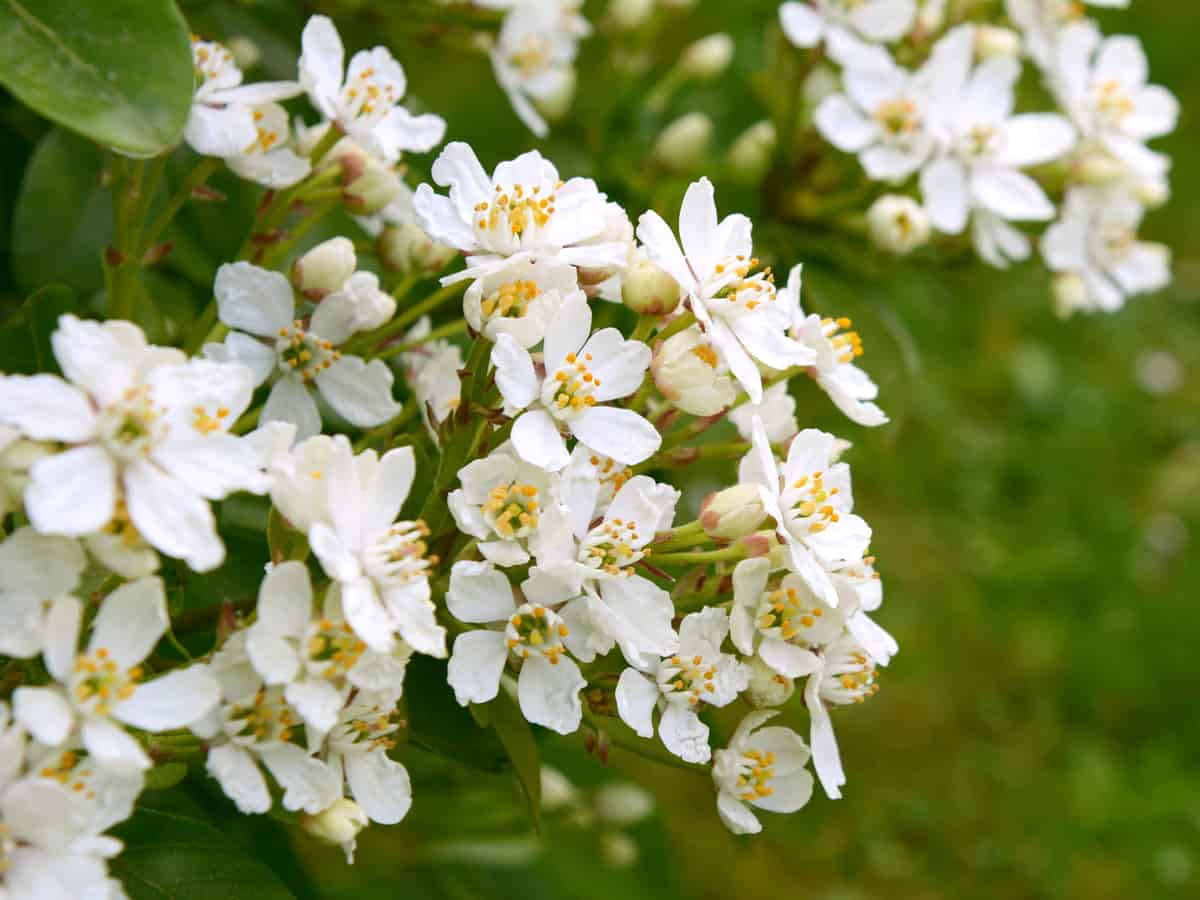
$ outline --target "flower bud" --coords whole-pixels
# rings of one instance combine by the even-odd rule
[[[1017,32],[1003,27],[987,25],[976,26],[975,37],[975,51],[978,58],[982,60],[999,57],[1015,58],[1021,53],[1021,39]]]
[[[787,702],[795,691],[794,680],[781,675],[761,660],[757,653],[746,661],[750,671],[749,683],[742,695],[754,708],[777,707]]]
[[[370,215],[378,212],[388,205],[401,190],[400,180],[394,169],[369,156],[361,157],[349,157],[355,161],[365,160],[361,166],[349,164],[343,159],[343,203],[349,211],[359,215]]]
[[[1053,280],[1053,293],[1056,313],[1059,317],[1064,319],[1068,318],[1077,311],[1084,310],[1090,306],[1089,297],[1086,285],[1081,277],[1072,271],[1056,275]]]
[[[609,5],[609,16],[614,26],[621,30],[632,30],[641,26],[649,17],[653,11],[654,5],[654,0],[613,0]]]
[[[334,845],[342,845],[354,840],[358,833],[366,827],[369,821],[364,811],[354,801],[343,798],[336,801],[326,809],[316,815],[304,815],[301,819],[301,826],[306,833],[321,842]]]
[[[868,211],[867,217],[870,234],[875,244],[883,250],[900,255],[906,254],[926,243],[930,235],[930,225],[928,216],[924,209],[910,197],[898,195],[884,195],[874,202]]]
[[[550,813],[574,804],[577,799],[576,790],[563,773],[549,766],[542,765],[540,772],[542,807],[545,812]]]
[[[1095,150],[1085,153],[1077,159],[1074,168],[1075,177],[1086,184],[1096,185],[1107,184],[1123,177],[1126,173],[1126,168],[1124,164],[1107,153],[1099,150]]]
[[[635,784],[628,782],[610,782],[597,789],[594,798],[595,815],[603,822],[620,827],[633,825],[650,815],[654,807],[654,799],[649,793]]]
[[[728,34],[716,33],[697,40],[686,48],[680,57],[679,64],[681,72],[688,77],[696,79],[707,80],[718,77],[729,66],[734,54],[734,42]]]
[[[235,64],[243,70],[251,68],[261,59],[261,51],[259,47],[252,39],[245,35],[233,35],[226,43],[227,48],[233,56]]]
[[[672,336],[657,347],[651,365],[651,374],[657,388],[675,407],[691,415],[702,416],[714,415],[729,406],[736,398],[736,392],[729,377],[722,370],[717,353],[697,328],[693,327]]]
[[[1164,205],[1170,199],[1170,188],[1165,179],[1157,178],[1138,181],[1134,191],[1137,200],[1148,209],[1156,209]]]
[[[805,102],[809,108],[816,108],[828,97],[840,91],[840,83],[838,75],[833,68],[824,64],[817,64],[805,79],[802,90]]]
[[[786,548],[773,530],[762,530],[741,538],[741,545],[746,558],[767,558],[773,568],[787,566],[789,555]]]
[[[734,540],[752,533],[765,519],[767,515],[756,485],[740,484],[708,495],[702,503],[700,513],[700,523],[709,537],[720,540]]]
[[[330,293],[340,290],[356,269],[357,263],[353,242],[347,238],[339,236],[325,241],[307,251],[293,264],[291,275],[293,284],[300,293],[313,302],[318,302]]]
[[[701,165],[711,139],[713,127],[711,119],[703,112],[694,112],[685,115],[668,124],[659,135],[654,147],[654,156],[667,168],[680,172],[685,172],[697,169]]]
[[[458,255],[456,249],[435,241],[428,236],[426,232],[413,222],[386,226],[378,237],[377,248],[382,263],[391,270],[406,274],[414,271],[422,275],[433,275],[445,268]]]
[[[767,120],[763,120],[752,125],[744,131],[735,139],[728,152],[728,161],[730,166],[739,177],[748,182],[756,181],[765,173],[770,164],[777,140],[775,125]]]
[[[668,273],[650,261],[644,252],[639,249],[631,255],[631,260],[622,277],[622,300],[627,307],[640,315],[651,315],[664,316],[673,312],[679,304],[681,290],[677,281]]]
[[[639,853],[638,844],[629,836],[620,832],[603,832],[599,838],[600,854],[606,864],[613,868],[629,868],[636,863]]]
[[[554,91],[546,95],[533,98],[534,104],[538,110],[548,121],[553,122],[561,120],[569,111],[573,102],[576,90],[577,82],[575,71],[572,67],[564,71],[561,82]]]

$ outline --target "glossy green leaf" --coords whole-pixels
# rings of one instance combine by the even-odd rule
[[[57,327],[59,318],[62,314],[78,311],[78,298],[74,290],[64,285],[48,285],[30,296],[23,306],[29,329],[38,372],[59,372],[52,350],[50,336]]]
[[[171,0],[106,0],[102,3],[73,0],[0,0],[0,82],[23,102],[51,120],[131,156],[153,156],[176,143],[186,125],[194,86],[194,73],[187,25]]]
[[[527,804],[530,817],[535,831],[541,833],[541,770],[539,750],[531,728],[521,711],[515,699],[502,689],[495,700],[489,704],[491,725],[504,747]]]
[[[408,708],[409,741],[412,745],[446,758],[452,759],[477,769],[490,772],[502,772],[508,753],[494,731],[479,727],[469,711],[458,705],[447,682],[446,662],[419,655],[413,657],[408,666],[405,682],[405,696]]]

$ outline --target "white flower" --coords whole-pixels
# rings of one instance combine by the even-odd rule
[[[780,726],[760,727],[776,715],[778,711],[764,710],[749,713],[738,726],[727,748],[716,751],[713,764],[713,779],[718,792],[717,805],[721,821],[735,834],[753,834],[761,831],[761,824],[749,807],[780,813],[796,812],[811,799],[813,776],[804,768],[810,757],[809,749],[801,737],[790,729]]]
[[[204,349],[209,358],[242,363],[253,371],[256,386],[276,378],[262,413],[261,420],[293,422],[301,439],[321,432],[321,413],[309,390],[314,387],[337,413],[357,427],[370,427],[391,419],[401,409],[392,396],[393,373],[382,360],[363,361],[359,356],[345,356],[335,348],[357,331],[378,327],[394,310],[394,300],[387,304],[373,273],[356,273],[341,290],[324,298],[316,307],[307,326],[296,316],[292,288],[286,276],[241,261],[219,267],[214,286],[221,321],[233,329],[222,344],[207,344]]]
[[[412,804],[411,784],[406,767],[388,757],[388,751],[396,747],[395,734],[402,724],[398,717],[394,697],[366,691],[358,694],[350,705],[341,713],[337,727],[330,733],[325,758],[328,765],[343,776],[351,795],[370,821],[386,825],[396,824],[404,818]],[[346,851],[352,856],[352,846]]]
[[[299,62],[300,81],[314,106],[368,152],[388,163],[394,163],[403,151],[426,152],[442,141],[446,124],[440,117],[430,114],[414,116],[399,104],[407,87],[403,69],[386,48],[380,46],[355,53],[344,70],[344,49],[336,28],[326,16],[316,15],[310,18],[302,34],[302,52]]]
[[[576,642],[570,647],[574,656],[587,663],[596,653],[606,653],[616,641],[630,665],[646,667],[654,657],[672,656],[678,649],[678,637],[672,629],[674,608],[669,594],[645,577],[635,573],[634,566],[647,555],[647,546],[658,532],[670,529],[680,492],[669,486],[658,484],[644,475],[628,479],[614,497],[599,524],[590,528],[595,512],[583,504],[587,495],[582,490],[575,493],[569,513],[576,548],[571,557],[547,561],[539,559],[522,588],[530,602],[551,607],[569,599],[563,612]]]
[[[410,384],[419,404],[422,418],[430,434],[436,438],[437,429],[461,404],[461,383],[460,372],[465,366],[461,347],[447,341],[434,341],[421,347],[429,357]]]
[[[568,295],[547,328],[543,355],[544,375],[540,378],[531,355],[511,335],[499,334],[490,356],[496,368],[496,381],[510,415],[517,414],[511,434],[512,444],[522,459],[553,472],[566,466],[570,457],[560,429],[565,429],[585,444],[623,464],[634,465],[650,457],[661,444],[661,436],[653,426],[636,411],[609,406],[604,402],[628,396],[639,389],[650,362],[651,350],[639,341],[625,340],[616,328],[605,328],[589,336],[593,314],[581,290]]]
[[[464,295],[464,315],[473,331],[481,333],[494,342],[502,333],[511,336],[522,348],[531,349],[543,340],[549,323],[554,318],[565,298],[577,290],[577,274],[573,267],[559,260],[522,257],[474,281]]]
[[[478,548],[485,558],[502,567],[523,565],[533,558],[542,563],[565,559],[571,554],[571,536],[569,532],[567,509],[558,497],[558,477],[518,458],[510,445],[504,445],[483,458],[474,460],[459,471],[461,487],[450,493],[447,502],[459,530],[479,540]]]
[[[353,689],[375,690],[397,699],[402,692],[405,668],[412,649],[399,641],[388,654],[372,651],[354,632],[342,613],[338,590],[327,590],[321,615],[314,619],[312,589],[306,568],[301,562],[289,561],[273,567],[264,578],[259,591],[256,622],[248,629],[246,647],[250,660],[266,684],[285,686],[285,699],[318,734],[326,734],[336,725],[339,713]]]
[[[731,411],[728,417],[736,428],[740,437],[745,441],[751,441],[754,420],[757,416],[763,423],[769,442],[774,445],[783,443],[799,430],[796,418],[796,402],[789,392],[789,385],[787,381],[781,381],[766,389],[761,403],[744,403]]]
[[[1076,308],[1088,311],[1112,311],[1120,308],[1127,296],[1158,290],[1170,283],[1170,252],[1165,245],[1137,240],[1137,232],[1144,210],[1130,194],[1118,187],[1113,189],[1077,187],[1067,191],[1060,220],[1048,228],[1041,241],[1042,255],[1051,271],[1079,279],[1082,288],[1076,307],[1060,310],[1067,315]]]
[[[464,623],[493,625],[494,627],[464,632],[455,639],[447,677],[460,705],[489,702],[496,697],[507,660],[521,666],[517,680],[517,700],[526,719],[564,735],[577,731],[582,715],[579,691],[587,684],[564,642],[571,630],[559,614],[547,607],[524,602],[518,606],[507,577],[494,569],[490,563],[463,561],[454,565],[446,601],[451,614]]]
[[[1043,69],[1050,68],[1053,64],[1055,49],[1063,28],[1081,17],[1082,11],[1079,0],[1005,0],[1005,9],[1009,17],[1022,31],[1024,48],[1030,57]],[[1129,5],[1130,0],[1080,0],[1093,6],[1112,8],[1123,8]]]
[[[824,41],[831,58],[843,65],[848,65],[870,53],[864,45],[893,42],[904,36],[912,27],[916,14],[916,0],[815,0],[812,4],[794,1],[783,3],[779,9],[779,18],[786,36],[796,46],[806,48],[815,47]]]
[[[852,321],[847,317],[830,318],[812,314],[805,315],[800,298],[802,283],[802,267],[797,265],[790,271],[787,287],[780,292],[780,298],[791,314],[793,335],[812,351],[815,357],[811,371],[817,383],[844,414],[858,424],[866,426],[881,426],[889,421],[886,415],[874,402],[879,390],[867,373],[854,363],[863,353],[862,341],[857,332],[851,331]]]
[[[276,102],[296,96],[303,90],[297,82],[268,82],[242,86],[243,74],[234,61],[232,54],[221,44],[192,39],[193,60],[198,82],[184,136],[188,144],[199,154],[222,158],[240,176],[272,188],[287,187],[304,178],[309,172],[309,162],[287,146],[288,124],[286,111]]]
[[[697,327],[689,327],[656,346],[651,366],[651,370],[655,385],[671,404],[682,411],[695,416],[712,416],[727,408],[735,401],[737,394],[725,363],[701,330]]]
[[[46,613],[57,599],[75,590],[86,563],[84,553],[77,542],[68,538],[38,534],[33,528],[24,525],[0,543],[0,654],[20,658],[29,658],[40,652],[45,642],[44,625]]]
[[[52,747],[64,744],[78,727],[83,744],[99,765],[119,772],[149,768],[152,763],[138,742],[121,725],[152,732],[188,726],[209,713],[221,698],[218,684],[203,665],[180,669],[144,682],[141,664],[169,627],[163,584],[159,578],[145,578],[120,587],[102,601],[86,651],[77,653],[84,604],[71,595],[59,597],[47,613],[42,657],[55,685],[18,688],[13,697],[15,718],[41,743]]]
[[[706,763],[710,760],[709,730],[696,713],[706,704],[721,707],[731,703],[749,683],[749,672],[733,655],[721,652],[721,646],[729,630],[729,618],[724,610],[713,607],[684,617],[679,630],[679,648],[673,656],[653,661],[644,673],[629,667],[622,672],[615,690],[619,716],[642,737],[652,738],[654,733],[651,714],[657,706],[661,713],[658,729],[660,738],[670,752],[691,763]]]
[[[537,137],[544,137],[548,131],[547,123],[535,106],[537,102],[553,98],[572,87],[574,83],[573,63],[578,51],[578,36],[562,26],[562,14],[557,3],[518,3],[505,18],[490,54],[497,81],[506,93],[518,117]]]
[[[472,149],[466,143],[452,142],[444,148],[432,168],[433,181],[449,188],[449,197],[435,194],[428,184],[419,185],[414,197],[414,207],[419,224],[432,238],[469,254],[466,270],[443,278],[443,283],[481,277],[519,254],[538,259],[554,258],[578,267],[598,268],[623,265],[628,248],[621,242],[586,244],[606,228],[606,199],[591,179],[575,178],[561,182],[556,168],[535,150],[498,165],[490,178],[484,171]]]
[[[52,336],[53,351],[66,379],[50,375],[0,377],[0,422],[11,424],[33,439],[59,441],[67,447],[33,465],[24,498],[30,522],[41,533],[83,536],[99,531],[112,521],[123,499],[133,526],[153,547],[201,572],[218,566],[225,556],[208,501],[220,499],[238,490],[265,491],[254,447],[227,432],[250,403],[254,375],[245,366],[185,359],[181,351],[147,345],[141,330],[126,321],[90,322],[65,314]]]
[[[1160,86],[1147,84],[1148,63],[1140,42],[1134,37],[1121,35],[1104,38],[1093,23],[1078,23],[1066,27],[1058,38],[1053,69],[1049,76],[1049,83],[1062,108],[1078,128],[1085,143],[1096,143],[1142,178],[1162,177],[1170,166],[1170,158],[1146,148],[1145,141],[1169,134],[1176,128],[1180,105],[1170,91]]]
[[[777,523],[777,533],[788,549],[790,568],[803,578],[821,600],[829,607],[838,607],[838,596],[824,566],[840,562],[861,560],[870,541],[871,529],[864,520],[851,512],[853,504],[848,464],[834,461],[837,450],[834,436],[814,429],[804,429],[792,440],[786,461],[781,467],[777,464],[760,421],[754,421],[752,448],[740,464],[740,481],[761,485],[764,506]]]
[[[688,295],[691,308],[703,332],[754,403],[762,400],[762,382],[755,360],[778,370],[811,363],[813,353],[785,335],[786,315],[778,304],[770,270],[750,275],[758,260],[752,258],[751,221],[738,213],[718,222],[713,186],[706,177],[690,185],[682,203],[679,220],[679,242],[659,214],[648,210],[639,220],[637,234],[651,260],[674,277]]]
[[[847,630],[880,665],[886,666],[899,649],[899,645],[889,633],[873,621],[867,614],[878,610],[882,603],[882,587],[880,577],[874,568],[875,557],[867,556],[862,560],[838,564],[830,569],[830,574],[841,600],[839,610],[845,618]]]
[[[395,521],[412,487],[416,465],[412,447],[391,450],[378,458],[373,450],[354,456],[346,443],[337,443],[324,479],[330,520],[313,523],[308,532],[310,544],[326,573],[337,582],[342,610],[354,631],[371,649],[381,654],[392,654],[396,644],[396,633],[417,652],[445,657],[445,630],[436,623],[428,576],[431,559],[426,556],[427,527],[420,521]]]
[[[943,87],[951,96],[947,103],[935,110],[932,125],[938,144],[934,159],[921,170],[920,183],[931,224],[941,232],[960,234],[975,213],[975,246],[982,257],[995,267],[1007,267],[1009,259],[1026,259],[1030,251],[1028,239],[1005,223],[1009,221],[1044,221],[1053,218],[1055,208],[1039,184],[1018,169],[1050,162],[1065,155],[1075,144],[1076,132],[1068,120],[1054,113],[1013,114],[1016,82],[1021,72],[1017,61],[1009,57],[990,58],[970,71],[955,71],[963,80]],[[972,40],[973,26],[960,26],[938,43]]]
[[[861,702],[878,691],[876,662],[852,635],[847,634],[837,640],[818,655],[819,665],[809,677],[804,694],[811,721],[810,739],[813,751],[814,768],[825,792],[832,799],[841,798],[840,788],[846,781],[828,708],[828,704],[841,705]]]

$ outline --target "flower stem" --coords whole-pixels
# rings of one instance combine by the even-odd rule
[[[145,231],[141,244],[143,252],[154,246],[158,241],[162,234],[174,219],[195,190],[206,182],[221,164],[221,159],[204,156],[180,183],[176,191],[168,200],[166,205]]]
[[[399,312],[397,316],[377,329],[359,335],[342,348],[344,354],[361,354],[369,348],[383,343],[401,333],[411,324],[427,313],[435,309],[443,303],[458,296],[467,288],[463,281],[442,287],[414,305]]]
[[[414,349],[440,338],[460,333],[466,330],[468,325],[465,319],[456,319],[433,330],[426,336],[417,340],[405,343],[390,345],[374,356],[383,360]]]
[[[694,565],[718,562],[728,560],[740,559],[746,554],[738,541],[728,547],[710,551],[700,551],[692,552],[688,551],[669,553],[653,553],[652,560],[656,566],[667,566]]]
[[[690,312],[686,312],[675,319],[664,329],[655,336],[655,340],[659,342],[664,341],[694,324],[696,321],[694,314]]]

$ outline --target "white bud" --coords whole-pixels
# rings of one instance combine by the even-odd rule
[[[650,815],[654,808],[653,796],[637,785],[629,782],[609,782],[597,789],[594,796],[594,807],[597,818],[601,821],[619,827],[633,825]]]
[[[396,196],[401,188],[400,180],[393,168],[384,164],[370,156],[366,156],[363,166],[352,167],[343,162],[343,202],[347,209],[358,215],[370,215],[378,212],[388,205]]]
[[[701,166],[712,136],[713,125],[711,119],[703,112],[694,112],[685,115],[668,124],[659,135],[654,148],[654,155],[664,166],[675,171],[684,172],[695,170]]]
[[[1091,305],[1087,287],[1083,280],[1078,274],[1071,272],[1057,274],[1053,280],[1053,293],[1056,314],[1061,318],[1066,319],[1078,311],[1087,310]]]
[[[899,195],[884,195],[874,202],[868,211],[867,218],[870,234],[875,244],[883,250],[900,255],[906,254],[926,243],[930,235],[930,225],[928,215],[921,205],[910,197]]]
[[[700,510],[700,522],[707,535],[718,540],[733,540],[750,534],[756,530],[766,518],[767,514],[756,486],[751,484],[739,484],[711,494],[702,502]]]
[[[643,250],[637,249],[630,256],[630,260],[622,277],[622,300],[626,306],[639,314],[662,316],[670,314],[678,307],[681,289],[677,281],[668,273],[650,261]]]
[[[975,52],[979,59],[983,60],[1000,57],[1015,58],[1021,53],[1021,39],[1018,33],[1011,29],[988,25],[981,25],[976,27],[975,36]]]
[[[605,832],[600,835],[599,844],[600,853],[605,863],[613,868],[629,868],[636,863],[639,853],[638,845],[632,838],[622,832]]]
[[[554,92],[533,98],[534,105],[548,121],[555,122],[564,118],[570,109],[575,95],[577,83],[575,71],[572,67],[564,72],[560,83]]]
[[[654,0],[613,0],[609,5],[609,17],[616,28],[623,30],[632,30],[641,26],[649,17],[653,11],[654,5]]]
[[[1086,184],[1097,185],[1110,183],[1124,177],[1127,171],[1126,166],[1120,161],[1104,151],[1097,150],[1084,153],[1075,161],[1074,172],[1075,177]]]
[[[786,567],[789,563],[790,555],[788,549],[780,540],[776,532],[768,529],[756,532],[741,539],[740,544],[746,558],[767,558],[772,569]]]
[[[244,70],[252,67],[261,59],[261,51],[257,44],[251,39],[244,35],[235,35],[228,40],[226,46],[234,58],[235,65]]]
[[[378,275],[369,271],[360,271],[354,273],[346,282],[341,291],[353,300],[353,331],[369,331],[380,327],[395,315],[397,302],[393,296],[381,289]]]
[[[941,30],[945,20],[947,0],[924,0],[917,15],[913,30],[914,32],[929,35]]]
[[[575,803],[577,799],[576,790],[563,773],[549,766],[543,765],[540,771],[542,807],[545,812],[553,812]]]
[[[335,845],[344,845],[354,840],[358,833],[366,827],[369,821],[365,813],[353,800],[341,798],[319,814],[302,816],[301,825],[304,831],[314,838],[324,843]]]
[[[704,80],[716,78],[727,69],[734,56],[734,42],[728,34],[716,33],[697,40],[686,48],[681,55],[679,62],[680,70],[687,77]]]
[[[414,271],[423,275],[431,275],[439,272],[454,259],[458,250],[435,241],[428,236],[426,232],[414,223],[402,223],[385,227],[378,238],[377,247],[381,261],[389,269],[406,274]]]
[[[840,85],[838,76],[834,69],[824,64],[817,64],[805,79],[803,86],[803,94],[806,105],[810,108],[814,108],[818,106],[828,97],[840,91]]]
[[[1161,178],[1153,178],[1137,182],[1134,191],[1137,200],[1148,209],[1156,209],[1164,205],[1170,199],[1170,189],[1166,180]]]
[[[774,124],[766,119],[752,125],[745,130],[735,139],[728,152],[728,161],[730,166],[739,177],[748,182],[756,181],[768,170],[776,144],[777,136]]]
[[[787,702],[795,691],[794,680],[781,675],[762,661],[757,653],[746,661],[750,671],[750,681],[742,696],[755,708],[777,707]]]
[[[697,328],[692,327],[670,337],[656,348],[651,365],[651,374],[657,388],[675,407],[691,415],[702,416],[715,415],[733,403],[737,395],[731,380],[720,365],[717,353]]]
[[[356,270],[357,262],[353,242],[347,238],[339,236],[325,241],[304,253],[293,265],[291,273],[293,283],[297,290],[311,301],[318,302],[329,294],[339,290]]]

